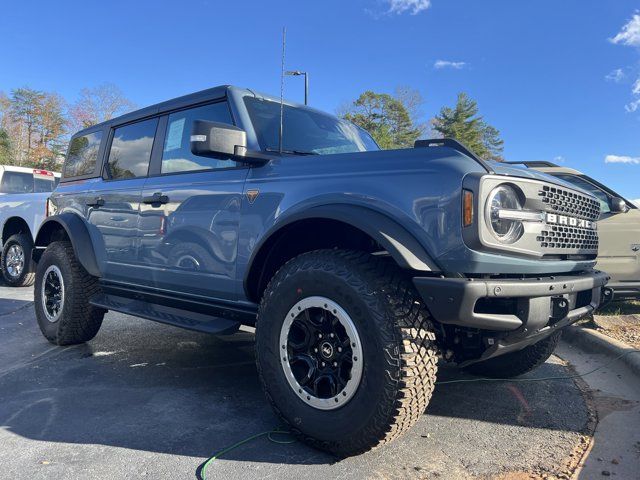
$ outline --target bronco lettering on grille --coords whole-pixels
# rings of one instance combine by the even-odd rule
[[[556,214],[548,213],[546,215],[546,223],[551,224],[564,225],[573,227],[584,228],[594,230],[596,229],[596,223],[588,220]]]

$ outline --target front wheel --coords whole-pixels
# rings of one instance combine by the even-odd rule
[[[71,345],[85,342],[92,339],[100,329],[105,310],[91,305],[90,298],[99,291],[98,279],[90,275],[77,260],[70,241],[52,242],[46,249],[39,261],[36,273],[34,293],[34,301],[37,322],[44,336],[52,343],[58,345]]]
[[[16,287],[22,287],[32,285],[34,281],[35,275],[31,256],[33,248],[33,242],[30,236],[23,233],[19,233],[8,238],[3,247],[1,263],[3,278],[8,285]]]
[[[358,454],[388,442],[405,432],[421,417],[431,397],[436,379],[437,361],[433,329],[428,312],[420,303],[413,287],[397,267],[384,259],[362,253],[337,250],[321,250],[300,255],[287,263],[273,278],[263,295],[256,327],[256,350],[259,375],[268,399],[277,413],[300,438],[313,446],[341,456]]]
[[[522,375],[536,368],[544,363],[553,353],[561,337],[562,331],[559,331],[552,334],[536,343],[516,352],[508,353],[488,360],[470,365],[466,370],[474,374],[494,378],[510,378]]]

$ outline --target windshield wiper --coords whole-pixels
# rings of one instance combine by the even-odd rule
[[[282,152],[283,153],[299,155],[319,155],[317,152],[309,151],[291,150],[287,149],[283,149]],[[279,150],[275,148],[266,148],[265,151],[270,152],[276,153],[280,153],[280,150]]]

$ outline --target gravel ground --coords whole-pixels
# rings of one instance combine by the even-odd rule
[[[604,309],[599,311],[593,318],[582,322],[582,325],[587,328],[592,328],[608,336],[625,343],[635,348],[640,348],[640,301],[629,301],[627,302],[616,302],[611,304]]]
[[[109,312],[98,336],[86,345],[62,348],[47,344],[35,324],[31,289],[0,288],[0,478],[63,479],[193,478],[199,465],[213,453],[258,432],[271,429],[278,424],[259,387],[253,356],[253,334],[241,333],[227,337],[213,337]],[[565,477],[588,442],[589,415],[583,395],[572,380],[543,382],[464,383],[438,386],[424,417],[407,435],[385,448],[341,461],[299,443],[279,445],[262,438],[233,450],[211,465],[207,478],[277,478],[281,479],[372,478],[436,478],[440,479]],[[568,372],[562,361],[555,357],[528,377],[565,376]],[[441,369],[440,380],[469,378],[452,368]]]

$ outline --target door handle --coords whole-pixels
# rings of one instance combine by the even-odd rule
[[[103,206],[105,203],[104,199],[100,197],[94,197],[93,199],[87,200],[86,205],[87,206],[91,207],[95,207],[97,208]]]
[[[169,197],[160,193],[154,193],[154,194],[150,196],[146,196],[142,198],[142,202],[146,204],[165,204],[169,202]]]

